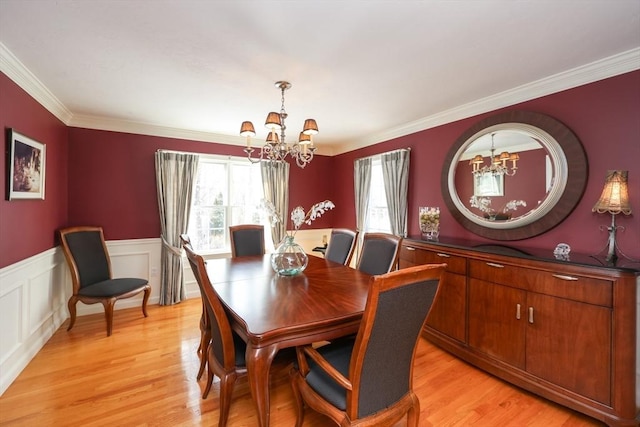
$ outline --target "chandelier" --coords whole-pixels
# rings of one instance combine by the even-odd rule
[[[247,138],[247,144],[244,150],[250,162],[257,163],[263,160],[276,161],[284,161],[288,154],[293,159],[300,168],[304,168],[313,158],[314,153],[316,149],[313,144],[312,135],[318,134],[318,127],[315,119],[309,119],[305,120],[303,130],[299,135],[298,141],[288,146],[285,140],[285,132],[286,128],[285,121],[288,116],[285,109],[285,91],[291,88],[291,83],[284,81],[279,81],[274,84],[281,92],[281,108],[279,113],[275,112],[268,113],[265,123],[265,127],[270,130],[265,143],[259,150],[259,156],[254,159],[253,154],[256,150],[251,145],[251,140],[256,134],[253,124],[249,121],[244,121],[241,126],[240,135]]]
[[[517,162],[520,156],[516,153],[503,152],[496,156],[495,153],[494,137],[495,133],[491,133],[490,165],[485,165],[483,156],[479,154],[472,158],[469,163],[472,167],[472,172],[475,176],[487,174],[498,175],[505,175],[512,176],[516,174],[517,170]],[[511,169],[507,165],[507,161],[511,161]]]

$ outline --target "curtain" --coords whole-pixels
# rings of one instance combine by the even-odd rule
[[[198,161],[198,155],[159,150],[155,154],[155,163],[158,201],[162,236],[160,305],[170,305],[178,303],[186,298],[184,283],[182,263],[182,252],[179,235],[187,232],[188,222],[191,204],[193,186],[197,175]]]
[[[286,228],[288,221],[288,201],[289,195],[288,191],[289,175],[289,163],[285,161],[261,161],[261,172],[265,199],[273,204],[280,217],[281,221],[271,226],[271,234],[274,246],[275,248],[284,237],[286,233]]]
[[[357,159],[354,163],[354,190],[355,200],[356,228],[359,233],[355,259],[357,260],[364,236],[364,232],[366,229],[366,224],[369,201],[371,181],[371,172],[372,158]]]
[[[405,149],[385,153],[381,155],[381,160],[384,184],[392,234],[401,237],[407,237],[407,213],[408,205],[407,200],[408,190],[410,150]]]

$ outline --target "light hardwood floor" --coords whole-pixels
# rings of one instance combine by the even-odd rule
[[[198,325],[201,307],[199,298],[168,307],[149,306],[149,318],[143,318],[140,308],[115,311],[113,336],[106,337],[103,315],[80,316],[71,332],[66,331],[66,323],[59,329],[0,399],[0,425],[8,426],[216,426],[218,418],[217,379],[208,398],[203,401],[201,394],[206,381],[195,379],[199,364],[196,353],[199,337]],[[414,387],[421,401],[421,426],[475,426],[498,427],[603,426],[599,422],[523,391],[491,376],[457,359],[421,339],[414,371]],[[290,354],[284,354],[274,365],[271,372],[271,420],[273,426],[293,426],[295,422],[295,409],[288,377]],[[245,378],[236,384],[229,419],[229,426],[256,426],[256,417],[247,382]],[[323,416],[307,410],[304,427],[332,426],[331,422]]]

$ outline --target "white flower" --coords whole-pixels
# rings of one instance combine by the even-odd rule
[[[293,209],[290,216],[294,229],[294,230],[291,234],[292,238],[302,225],[304,223],[311,226],[312,221],[318,218],[328,210],[335,208],[334,202],[327,200],[321,202],[314,204],[306,215],[303,208],[300,205]],[[272,203],[264,199],[261,202],[261,206],[267,211],[271,221],[272,226],[282,221],[281,217]]]
[[[297,206],[291,213],[291,220],[294,225],[295,230],[299,229],[299,228],[305,221],[306,216],[304,210],[301,206]]]
[[[504,210],[503,208],[503,212],[505,212],[509,210],[517,210],[517,206],[522,206],[526,207],[526,202],[522,200],[511,200],[506,204]]]

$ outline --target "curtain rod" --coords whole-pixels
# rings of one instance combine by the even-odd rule
[[[372,155],[364,157],[358,158],[356,160],[371,159],[382,156],[382,155],[387,154],[403,151],[411,151],[411,147],[406,147],[408,148],[402,148],[385,152]]]

